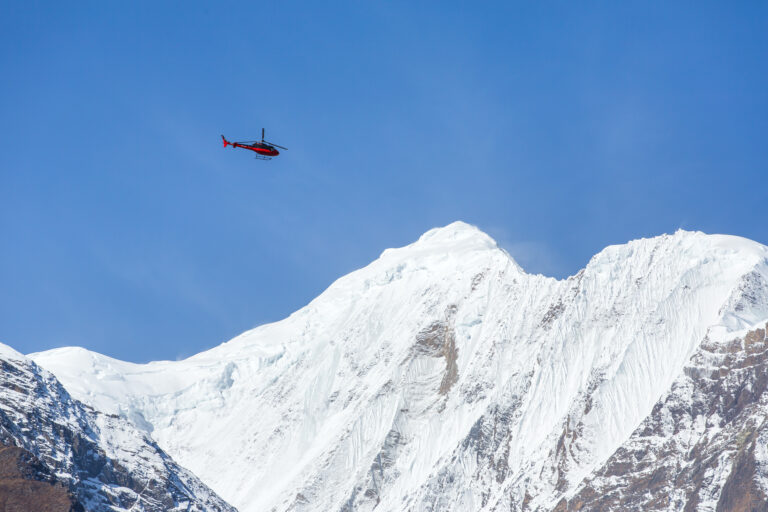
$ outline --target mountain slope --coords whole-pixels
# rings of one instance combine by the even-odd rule
[[[738,336],[721,340],[706,339],[685,367],[683,373],[626,442],[600,468],[581,483],[575,495],[561,501],[559,510],[727,510],[768,510],[768,358],[768,342],[765,325]]]
[[[106,512],[135,510],[164,512],[171,511],[235,511],[188,471],[180,467],[150,440],[122,419],[93,411],[74,400],[52,375],[5,345],[0,345],[0,505],[5,510],[40,510]]]
[[[622,446],[681,374],[704,340],[748,328],[768,318],[768,250],[759,244],[735,237],[683,232],[606,248],[576,275],[562,281],[525,273],[491,238],[470,225],[458,223],[430,231],[408,247],[387,250],[372,264],[338,280],[309,305],[280,322],[259,327],[213,349],[182,361],[133,365],[77,348],[59,349],[30,356],[58,376],[74,396],[100,410],[125,416],[152,435],[161,447],[241,510],[438,510],[553,509]]]

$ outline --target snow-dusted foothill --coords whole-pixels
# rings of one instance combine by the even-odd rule
[[[583,492],[585,479],[593,479],[603,465],[627,442],[681,377],[706,340],[725,340],[768,319],[768,248],[742,238],[683,231],[605,248],[576,275],[560,280],[526,273],[488,236],[472,226],[459,222],[427,232],[411,246],[386,250],[375,262],[336,281],[311,303],[284,320],[253,329],[224,344],[183,361],[130,364],[78,348],[63,348],[29,356],[55,374],[75,397],[101,411],[127,418],[225,499],[245,512],[272,510],[550,510],[576,507],[569,499]],[[766,434],[755,433],[757,468],[765,468]]]
[[[0,344],[0,504],[4,510],[48,510],[102,512],[140,511],[147,512],[235,512],[234,508],[228,505],[187,470],[179,466],[146,435],[124,419],[95,411],[73,399],[53,375],[6,345]]]

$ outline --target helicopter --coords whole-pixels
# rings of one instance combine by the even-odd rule
[[[257,159],[268,160],[280,154],[276,147],[286,151],[287,148],[278,145],[264,140],[265,132],[264,128],[262,128],[262,137],[261,141],[247,141],[233,142],[227,141],[224,135],[221,135],[224,148],[230,145],[237,148],[237,147],[254,151]]]

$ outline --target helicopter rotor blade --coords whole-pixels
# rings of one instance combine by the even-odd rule
[[[267,141],[263,141],[266,143],[272,146],[282,149],[286,150],[289,148],[286,148],[277,144]]]

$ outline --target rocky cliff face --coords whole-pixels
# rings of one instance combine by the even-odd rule
[[[469,225],[457,223],[429,232],[407,247],[388,250],[370,265],[338,280],[314,301],[285,320],[252,330],[225,344],[183,361],[134,365],[80,349],[61,349],[31,356],[56,374],[75,397],[103,412],[129,419],[176,459],[242,511],[394,510],[620,510],[624,509],[707,510],[763,503],[765,437],[759,420],[763,399],[757,333],[768,317],[768,248],[736,237],[683,232],[606,248],[575,276],[562,280],[526,274],[492,239]],[[741,338],[743,349],[735,350],[732,340]]]
[[[133,510],[152,511],[211,511],[234,512],[234,508],[225,503],[189,472],[177,464],[152,441],[123,419],[97,412],[73,399],[53,375],[41,369],[34,363],[4,346],[0,346],[0,510],[15,511],[112,512]]]
[[[9,512],[36,511],[59,512],[83,512],[84,508],[70,492],[36,457],[26,450],[13,446],[6,446],[0,445],[0,510]]]

